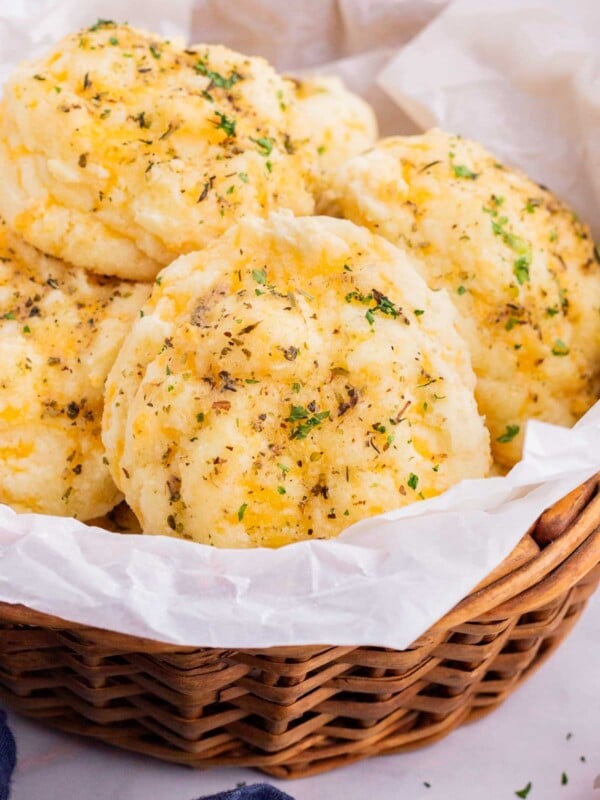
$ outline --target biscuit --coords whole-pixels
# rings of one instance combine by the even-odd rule
[[[126,331],[149,294],[149,286],[95,276],[45,256],[7,233],[6,226],[0,228],[0,500],[18,511],[76,517],[84,520],[103,515],[116,505],[121,497],[109,474],[100,437],[104,382]]]
[[[500,465],[508,468],[520,458],[526,421],[530,418],[570,426],[595,402],[599,392],[600,348],[600,265],[588,228],[545,187],[537,184],[518,171],[506,167],[480,145],[434,129],[419,137],[394,137],[380,142],[368,153],[355,157],[326,177],[320,208],[366,226],[417,255],[425,278],[433,289],[446,288],[460,316],[460,329],[471,350],[473,366],[478,379],[476,395],[491,432],[493,455]]]
[[[296,101],[295,111],[306,130],[305,134],[309,148],[308,158],[312,161],[314,171],[328,170],[338,167],[347,159],[364,151],[373,146],[377,139],[377,124],[374,112],[368,103],[347,89],[339,78],[332,76],[323,77],[313,76],[300,80],[294,80]]]
[[[142,318],[136,321],[107,380],[103,435],[112,474],[146,533],[173,535],[223,547],[276,546],[303,539],[332,537],[362,518],[438,494],[462,478],[483,476],[489,467],[489,438],[473,397],[474,379],[466,346],[455,331],[455,312],[445,293],[430,292],[406,253],[350,222],[322,217],[294,218],[290,213],[276,213],[266,219],[247,217],[204,250],[180,258],[162,272]]]
[[[306,163],[294,151],[294,85],[282,78],[263,59],[245,56],[218,45],[199,45],[185,50],[154,35],[102,20],[90,28],[66,37],[45,57],[18,67],[6,85],[0,111],[0,211],[11,228],[32,245],[68,262],[97,272],[134,280],[150,280],[178,255],[200,248],[225,230],[242,214],[264,215],[280,206],[301,214],[312,214],[314,202],[307,188]]]

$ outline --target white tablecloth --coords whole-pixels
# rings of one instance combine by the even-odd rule
[[[544,666],[500,708],[486,718],[458,730],[448,738],[422,750],[365,761],[331,773],[302,780],[275,783],[298,800],[401,800],[499,800],[516,797],[514,793],[532,782],[529,800],[600,800],[600,790],[592,789],[600,768],[600,596],[595,598],[570,637]],[[9,717],[18,741],[19,764],[11,800],[189,800],[234,786],[239,781],[254,782],[265,780],[259,773],[248,770],[216,769],[206,772],[195,772],[43,729],[13,714]],[[561,785],[562,773],[567,774],[568,784]]]

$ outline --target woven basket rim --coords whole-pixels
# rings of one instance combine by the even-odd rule
[[[423,636],[427,636],[490,613],[495,617],[527,611],[534,599],[540,602],[551,601],[590,572],[600,561],[600,475],[599,472],[541,516],[524,535],[513,553],[525,543],[532,543],[556,523],[555,509],[560,509],[562,530],[554,534],[554,540],[531,556],[514,565],[510,555],[491,575],[492,579],[479,585],[433,625]],[[95,627],[68,620],[18,604],[12,604],[0,601],[0,614],[15,624],[30,625],[88,633],[115,647],[138,651],[189,652],[205,648],[195,645],[181,645],[162,642],[156,639]],[[261,652],[284,652],[294,648],[293,644],[281,647],[259,648]],[[313,646],[322,647],[325,643],[315,642]],[[227,650],[233,648],[209,648]]]

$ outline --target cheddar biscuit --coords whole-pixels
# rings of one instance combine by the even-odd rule
[[[66,37],[45,57],[19,66],[6,85],[0,111],[0,210],[10,227],[31,244],[70,263],[101,273],[137,280],[149,280],[176,256],[202,247],[245,213],[264,215],[280,206],[301,214],[313,213],[313,200],[306,186],[306,163],[294,153],[294,84],[281,78],[263,59],[245,56],[218,45],[198,45],[185,50],[154,35],[107,21],[100,21],[88,29]]]
[[[89,519],[106,513],[118,503],[121,497],[109,474],[100,437],[104,382],[126,332],[149,293],[149,286],[94,276],[47,257],[7,233],[5,225],[0,226],[0,501],[20,512],[32,512]]]
[[[520,458],[526,420],[534,418],[562,425],[572,425],[598,398],[600,361],[600,265],[588,228],[546,188],[500,163],[480,145],[434,129],[421,136],[395,137],[379,142],[370,152],[356,157],[328,175],[320,207],[365,226],[414,253],[431,288],[446,288],[459,314],[461,332],[468,343],[477,380],[476,394],[481,412],[487,417],[495,460],[507,467]]]
[[[351,157],[373,146],[377,138],[377,122],[372,108],[361,98],[347,89],[339,78],[332,76],[312,76],[301,80],[294,80],[296,102],[295,111],[304,129],[308,151],[307,158],[311,160],[317,179],[321,170],[327,170],[335,168]]]
[[[152,297],[127,338],[107,383],[103,435],[112,474],[147,533],[174,535],[224,547],[276,546],[302,539],[331,537],[359,519],[438,494],[462,478],[484,476],[489,465],[489,437],[476,407],[467,349],[455,330],[455,313],[445,294],[430,291],[405,253],[350,222],[321,217],[298,218],[279,212],[266,219],[248,217],[202,251],[179,258],[159,275]]]

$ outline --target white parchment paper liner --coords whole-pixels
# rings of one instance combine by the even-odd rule
[[[528,427],[524,460],[505,478],[463,482],[444,495],[355,525],[336,540],[304,542],[277,550],[228,551],[163,537],[112,534],[71,520],[18,514],[0,505],[0,601],[23,604],[73,621],[184,645],[257,648],[288,644],[353,644],[405,648],[484,578],[512,549],[540,513],[600,468],[600,408],[598,404],[572,431],[536,422]],[[271,54],[285,68],[317,69],[322,59],[337,61],[316,71],[336,71],[375,104],[386,132],[412,132],[417,124],[435,123],[481,139],[501,156],[557,189],[593,222],[600,195],[599,79],[600,57],[591,45],[600,32],[600,15],[593,0],[518,3],[514,0],[465,0],[449,4],[354,0],[285,4],[269,0],[239,0],[233,5],[208,0],[195,4],[192,40],[217,38],[250,52]],[[0,10],[0,76],[18,59],[35,52],[63,33],[101,17],[123,19],[125,6],[129,22],[170,35],[185,33],[192,5],[188,0],[167,4],[154,0],[124,4],[111,0],[84,4],[74,0],[23,0]],[[288,54],[302,54],[295,63]]]

